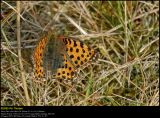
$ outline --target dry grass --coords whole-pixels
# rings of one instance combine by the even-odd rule
[[[68,1],[64,2],[50,1],[41,1],[33,2],[22,1],[20,7],[21,11],[19,15],[17,9],[16,2],[7,2],[3,1],[1,5],[1,16],[4,16],[1,20],[1,99],[1,106],[15,105],[18,106],[34,105],[39,106],[43,105],[52,106],[66,105],[79,106],[158,106],[159,104],[159,2],[135,2],[103,2],[97,1],[93,2],[89,1],[83,2],[79,1],[79,2]],[[31,55],[36,43],[41,36],[46,33],[50,29],[54,30],[53,34],[59,34],[78,38],[95,49],[99,54],[98,60],[80,72],[80,76],[85,80],[83,84],[80,80],[75,84],[71,86],[64,84],[56,80],[48,80],[42,84],[38,84],[32,80],[33,76],[33,68],[31,60]],[[20,38],[22,59],[18,54],[17,38]],[[22,82],[23,75],[24,73],[25,82]],[[20,15],[21,21],[16,20]],[[29,94],[29,103],[26,99]],[[21,36],[16,34],[21,31]]]

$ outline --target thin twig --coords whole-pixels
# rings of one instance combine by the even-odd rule
[[[67,18],[76,28],[80,30],[80,32],[84,34],[85,35],[87,35],[86,31],[83,30],[82,27],[81,27],[70,17],[64,13],[60,13]]]
[[[18,50],[18,54],[20,67],[21,73],[21,77],[24,89],[25,96],[26,98],[26,103],[27,101],[26,105],[29,106],[30,106],[30,101],[27,88],[26,80],[24,74],[24,70],[22,60],[21,52],[21,48],[19,47],[21,47],[20,34],[20,1],[17,1],[17,36]]]

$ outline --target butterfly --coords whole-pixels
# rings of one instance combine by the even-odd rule
[[[45,78],[49,72],[51,76],[52,74],[54,78],[62,78],[70,80],[75,77],[80,68],[87,64],[88,63],[92,60],[96,58],[96,55],[95,50],[87,46],[87,45],[80,41],[79,40],[68,37],[61,36],[57,37],[56,37],[52,34],[50,33],[46,36],[42,37],[36,46],[33,52],[32,58],[34,67],[34,73],[36,78]]]

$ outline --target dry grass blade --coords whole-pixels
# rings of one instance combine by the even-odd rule
[[[23,63],[22,63],[21,48],[21,42],[20,27],[20,10],[21,12],[20,7],[20,1],[17,1],[17,35],[18,49],[18,55],[20,68],[21,74],[21,78],[23,85],[24,89],[23,87],[26,99],[26,105],[29,106],[30,106],[30,101],[28,93],[26,81],[24,73]]]

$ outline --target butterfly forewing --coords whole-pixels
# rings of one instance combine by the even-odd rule
[[[68,42],[66,44],[67,49],[66,47],[66,50],[70,60],[71,60],[73,64],[76,68],[80,68],[79,67],[84,65],[86,63],[93,57],[95,53],[93,49],[90,48],[85,44],[77,40],[76,40],[69,38],[64,38],[64,40],[63,38],[64,42]]]
[[[44,71],[42,65],[43,65],[43,61],[42,58],[43,60],[44,48],[45,48],[48,41],[48,38],[47,37],[43,37],[38,43],[38,44],[34,50],[32,58],[33,59],[34,69],[34,73],[37,79],[38,78],[44,77]]]

